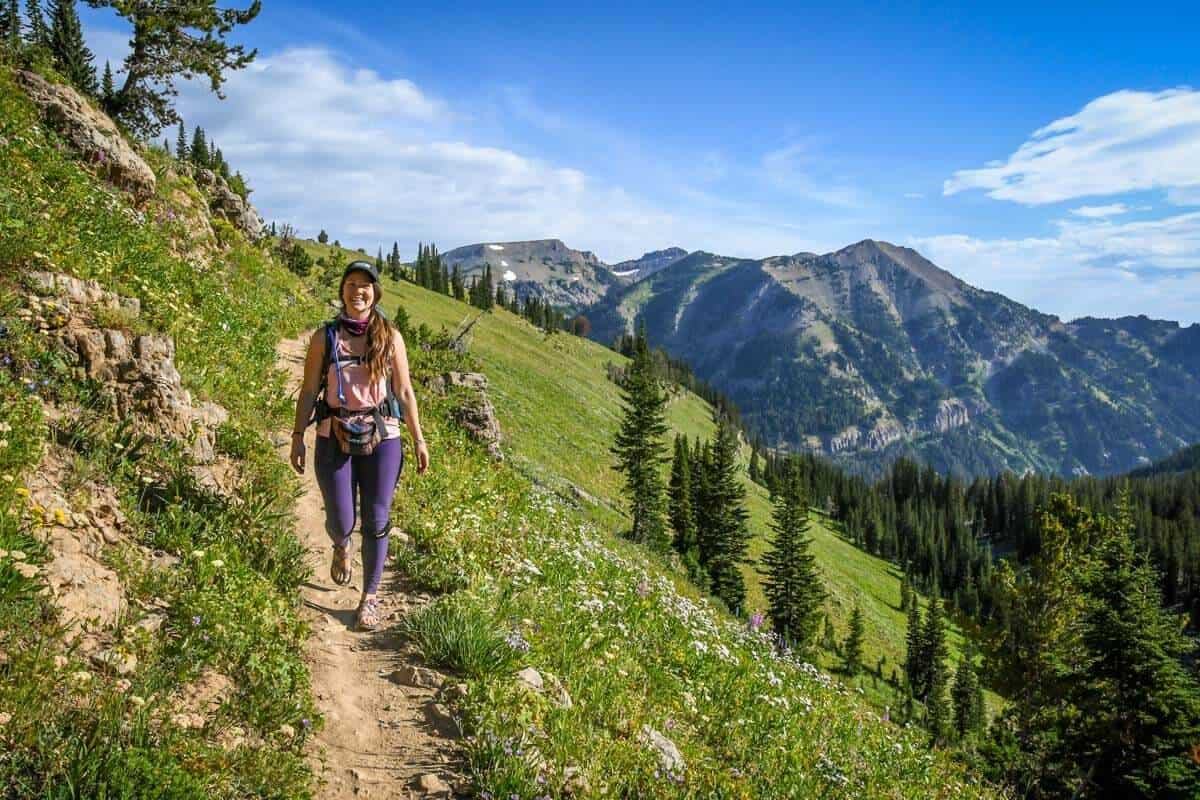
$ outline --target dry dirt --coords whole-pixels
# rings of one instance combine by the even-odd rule
[[[449,787],[464,789],[455,742],[435,689],[411,687],[400,682],[406,667],[423,666],[397,630],[403,613],[428,601],[430,597],[407,590],[388,562],[380,595],[384,625],[374,634],[353,631],[362,578],[361,557],[356,553],[351,584],[337,587],[329,577],[331,545],[324,529],[324,511],[312,464],[314,435],[312,427],[306,434],[307,462],[302,481],[304,492],[297,502],[298,534],[308,551],[314,577],[300,589],[313,634],[307,649],[314,695],[325,720],[324,728],[312,739],[310,758],[320,783],[316,796],[322,800],[350,798],[411,798],[451,796]],[[307,334],[298,339],[281,342],[278,353],[280,367],[288,371],[294,392],[299,387]],[[290,443],[280,438],[279,456],[287,460]],[[401,491],[394,502],[406,502]]]

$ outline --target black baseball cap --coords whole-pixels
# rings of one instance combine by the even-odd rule
[[[343,273],[342,280],[343,284],[351,272],[358,270],[368,273],[374,283],[380,283],[379,275],[376,268],[372,263],[362,260],[355,260],[348,264]]]

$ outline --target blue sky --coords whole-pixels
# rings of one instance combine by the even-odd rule
[[[753,257],[804,251],[828,252],[869,236],[913,247],[967,281],[1064,317],[1138,314],[1200,322],[1200,168],[1199,13],[1185,5],[1106,6],[1099,4],[892,4],[887,11],[850,3],[808,8],[793,4],[584,5],[331,3],[266,0],[261,16],[236,36],[261,52],[255,66],[230,78],[224,103],[199,86],[185,86],[178,104],[189,126],[201,124],[255,188],[253,199],[267,218],[291,222],[305,235],[324,228],[344,242],[371,248],[396,241],[410,254],[418,240],[436,241],[443,250],[472,242],[554,237],[613,262],[669,245]],[[110,13],[83,9],[86,32],[100,58],[120,59],[128,28]]]

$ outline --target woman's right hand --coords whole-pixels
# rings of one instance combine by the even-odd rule
[[[306,451],[305,445],[302,437],[293,435],[292,440],[289,460],[292,467],[297,473],[302,475],[305,471]]]

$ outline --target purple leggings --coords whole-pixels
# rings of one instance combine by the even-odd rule
[[[389,519],[391,505],[403,463],[403,439],[397,438],[382,440],[370,456],[352,456],[344,454],[333,438],[318,436],[316,440],[315,461],[316,478],[324,499],[326,514],[326,530],[334,544],[343,547],[347,546],[356,521],[355,494],[357,490],[361,507],[362,560],[364,571],[364,593],[373,594],[378,590],[388,549]]]

